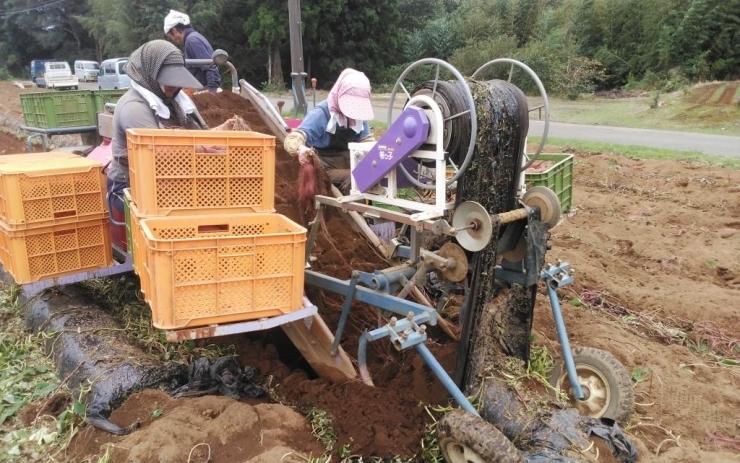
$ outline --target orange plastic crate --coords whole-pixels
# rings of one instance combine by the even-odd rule
[[[74,158],[52,158],[43,162],[34,160],[0,163],[0,219],[7,228],[16,230],[96,219],[107,218],[105,178],[100,173],[102,164],[76,155]]]
[[[274,212],[275,170],[275,137],[255,132],[223,131],[197,131],[162,129],[129,129],[127,135],[130,181],[132,197],[143,216],[161,216],[177,210],[212,209],[213,213]],[[206,152],[215,148],[221,152]]]
[[[28,153],[10,154],[0,155],[0,164],[5,164],[19,162],[44,162],[53,159],[72,159],[81,158],[81,156],[71,152],[64,152],[60,151],[58,152],[50,152]]]
[[[127,250],[131,254],[133,261],[133,267],[136,274],[140,276],[142,288],[141,289],[143,293],[147,293],[144,284],[149,281],[146,277],[146,271],[147,245],[142,232],[141,223],[142,218],[135,204],[132,200],[129,204],[131,228],[131,248]]]
[[[147,248],[146,271],[141,277],[145,297],[152,310],[153,326],[165,330],[249,320],[289,313],[301,308],[303,293],[306,229],[279,214],[253,213],[240,215],[202,216],[148,217],[141,220],[141,228]]]
[[[0,259],[6,271],[12,275],[17,284],[24,284],[59,276],[108,267],[113,264],[112,252],[110,243],[109,222],[106,218],[75,223],[27,229],[19,231],[11,230],[0,224]]]

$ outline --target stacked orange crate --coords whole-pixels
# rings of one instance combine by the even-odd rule
[[[177,329],[248,320],[289,313],[302,307],[306,229],[274,211],[275,167],[275,137],[254,132],[229,132],[152,129],[131,129],[127,136],[132,204],[132,242],[136,251],[135,268],[141,279],[142,291],[152,310],[154,326],[163,329]]]
[[[102,268],[112,265],[112,252],[110,246],[108,215],[105,205],[105,189],[104,180],[100,173],[101,164],[72,154],[64,153],[28,154],[0,156],[0,263],[19,285],[64,275]]]

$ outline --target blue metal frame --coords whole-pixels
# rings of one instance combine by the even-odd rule
[[[126,260],[122,263],[117,263],[111,266],[105,268],[65,275],[21,285],[21,290],[24,297],[30,298],[48,288],[55,286],[75,283],[92,279],[104,277],[128,272],[133,270],[132,262],[130,254],[126,254]]]
[[[332,353],[337,351],[353,299],[405,317],[399,321],[394,316],[389,323],[371,331],[365,331],[360,338],[358,345],[358,368],[364,384],[373,385],[367,365],[366,343],[388,337],[398,351],[414,347],[460,407],[469,412],[478,415],[476,410],[426,346],[426,327],[422,324],[437,325],[437,311],[431,308],[393,296],[390,292],[399,288],[399,283],[412,277],[415,270],[414,266],[404,265],[371,273],[354,271],[350,280],[345,281],[310,270],[305,270],[305,283],[346,296],[334,342]],[[579,382],[556,289],[574,281],[570,271],[570,264],[559,262],[558,265],[549,265],[539,273],[546,285],[565,365],[574,395],[577,400],[583,400],[584,394]],[[497,268],[497,277],[512,283],[523,282],[523,276],[518,272]],[[398,246],[399,254],[405,254],[411,250],[405,246]],[[358,286],[358,282],[370,287]]]
[[[561,345],[563,359],[574,396],[578,400],[583,400],[584,396],[577,374],[567,332],[557,294],[556,289],[571,283],[575,280],[570,273],[570,263],[564,262],[557,265],[550,265],[546,268],[542,270],[540,276],[544,280],[546,285],[558,336],[559,341]]]
[[[397,280],[416,270],[409,266],[391,269],[387,272],[379,271],[371,273],[354,271],[349,281],[344,281],[309,270],[305,270],[305,283],[346,296],[339,324],[335,338],[333,352],[337,349],[351,305],[351,300],[357,300],[400,315],[404,315],[403,319],[397,320],[394,316],[389,323],[371,331],[365,331],[360,338],[358,345],[358,368],[364,384],[373,385],[366,361],[367,357],[366,351],[368,342],[388,337],[396,349],[403,350],[411,347],[415,348],[425,362],[461,408],[477,416],[478,413],[449,375],[425,345],[427,337],[425,324],[437,325],[437,312],[431,308],[393,296],[387,293],[391,285],[387,277],[391,275],[390,280]],[[357,285],[358,280],[364,283],[373,282],[378,289],[374,290]]]
[[[437,313],[434,309],[403,299],[398,298],[389,294],[378,292],[361,286],[357,286],[354,293],[354,299],[359,301],[400,315],[405,316],[410,312],[415,316],[424,314],[429,317],[428,323],[431,325],[437,325]],[[305,283],[339,294],[346,295],[349,285],[349,281],[345,281],[309,270],[305,270]]]

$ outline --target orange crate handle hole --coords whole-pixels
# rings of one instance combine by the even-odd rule
[[[230,228],[228,224],[223,224],[219,225],[206,225],[198,226],[198,234],[219,233],[230,232]]]
[[[56,212],[53,214],[54,218],[60,218],[76,216],[77,215],[77,211],[73,209],[74,210]]]
[[[196,145],[195,148],[195,154],[221,154],[226,155],[228,146],[218,145]]]

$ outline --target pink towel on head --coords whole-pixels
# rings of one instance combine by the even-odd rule
[[[348,127],[347,118],[363,121],[372,120],[374,116],[370,99],[371,89],[369,81],[365,74],[359,71],[347,67],[340,75],[328,95],[327,100],[330,111],[336,114],[339,122],[344,127]]]

